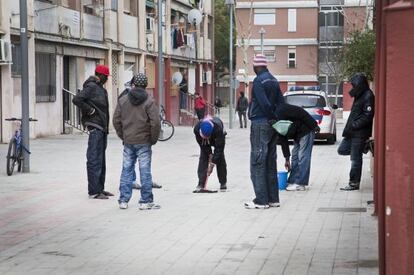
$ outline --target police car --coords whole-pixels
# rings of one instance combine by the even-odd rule
[[[286,103],[304,108],[316,121],[321,130],[316,136],[315,139],[326,140],[330,144],[334,144],[336,141],[336,119],[335,110],[338,108],[336,104],[329,107],[327,97],[325,92],[320,90],[319,86],[296,86],[294,87],[290,87],[288,91],[284,93],[285,101]]]

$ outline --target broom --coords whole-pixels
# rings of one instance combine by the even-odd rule
[[[203,188],[199,190],[194,190],[193,193],[216,193],[219,191],[215,190],[211,190],[207,189],[207,185],[209,176],[207,172],[205,183],[204,181],[204,183]],[[209,158],[209,163],[210,163],[212,159],[212,155],[210,153]]]

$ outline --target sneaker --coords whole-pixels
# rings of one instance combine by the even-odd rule
[[[203,190],[203,186],[199,185],[198,184],[194,191],[199,192],[202,188]]]
[[[156,184],[158,183],[153,182],[152,187],[153,188],[157,188],[158,189],[162,188],[162,185]]]
[[[102,194],[109,197],[109,196],[113,196],[115,195],[107,191],[102,191]]]
[[[100,194],[90,195],[89,198],[92,199],[108,199],[108,197],[102,193],[98,193]]]
[[[227,187],[226,184],[221,184],[220,187],[220,191],[224,192],[227,191]]]
[[[128,203],[126,202],[120,202],[119,204],[119,208],[122,209],[127,209],[128,207]]]
[[[269,203],[269,207],[280,207],[280,203],[278,202],[271,202],[273,203]]]
[[[141,189],[141,185],[138,183],[134,181],[132,184],[132,188],[135,189]]]
[[[244,203],[245,208],[248,209],[265,209],[269,208],[269,205],[263,205],[257,204],[253,202],[247,202],[249,203]]]
[[[292,184],[290,185],[285,189],[288,191],[305,191],[306,189],[307,188],[303,185],[296,184]]]
[[[160,209],[161,207],[161,206],[152,202],[150,203],[140,203],[139,205],[139,209],[141,210],[145,210]]]
[[[344,187],[340,188],[341,191],[352,191],[359,190],[359,184],[357,185],[350,183],[349,185]]]

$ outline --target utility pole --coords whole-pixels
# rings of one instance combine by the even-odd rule
[[[163,16],[162,9],[162,0],[158,0],[158,86],[159,104],[165,107],[164,104],[165,97],[164,94],[164,71],[163,52],[163,42],[162,21]]]
[[[21,119],[22,126],[23,144],[27,150],[23,149],[23,158],[24,156],[22,171],[26,173],[30,172],[30,155],[28,151],[30,151],[29,140],[30,135],[29,126],[29,83],[28,60],[28,50],[27,11],[27,0],[20,0],[20,34],[21,56],[22,75],[21,76],[21,87],[22,109],[22,114]]]
[[[228,5],[230,14],[230,30],[229,55],[230,53],[229,60],[230,58],[229,67],[229,79],[230,83],[229,96],[229,128],[232,129],[233,127],[233,111],[234,95],[234,91],[233,68],[233,10],[234,0],[226,0],[226,4]]]

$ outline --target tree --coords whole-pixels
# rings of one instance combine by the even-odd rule
[[[228,71],[229,64],[230,60],[229,55],[229,45],[230,33],[229,26],[230,24],[228,8],[224,0],[215,0],[214,12],[215,20],[214,24],[215,32],[215,43],[214,48],[216,64],[216,72],[221,73]]]
[[[368,80],[372,81],[374,75],[375,53],[375,32],[372,30],[367,30],[363,31],[355,31],[351,33],[349,42],[344,46],[343,52],[344,68],[345,76],[349,78],[356,73],[363,73],[367,76]]]

